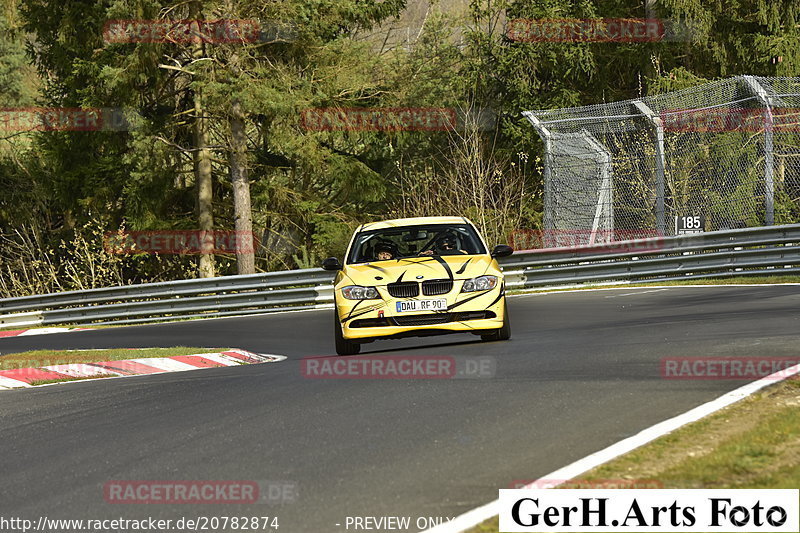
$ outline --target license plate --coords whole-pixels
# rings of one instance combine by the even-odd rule
[[[396,310],[398,313],[409,312],[432,311],[442,311],[447,309],[447,300],[443,298],[441,299],[412,300],[396,301]]]

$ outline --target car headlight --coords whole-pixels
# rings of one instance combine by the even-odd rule
[[[461,292],[472,292],[492,289],[497,285],[498,279],[496,276],[486,275],[466,280],[463,285]]]
[[[343,296],[348,299],[355,300],[376,299],[380,298],[378,291],[373,287],[367,287],[354,285],[352,286],[347,286],[341,289]]]

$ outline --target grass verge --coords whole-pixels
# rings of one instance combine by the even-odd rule
[[[206,353],[214,353],[229,350],[229,348],[173,347],[171,348],[115,349],[79,350],[40,350],[0,355],[0,370],[7,370],[23,368],[33,368],[52,365],[86,363],[140,358],[165,357]]]
[[[602,480],[628,480],[632,483],[651,486],[654,480],[665,488],[797,488],[800,484],[800,379],[794,378],[755,394],[710,416],[675,431],[585,474],[574,482],[580,486],[589,486]],[[498,517],[494,517],[471,529],[467,533],[499,533]]]

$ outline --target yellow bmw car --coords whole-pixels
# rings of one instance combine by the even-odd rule
[[[509,255],[514,251],[508,245],[498,245],[491,252],[473,224],[463,217],[423,217],[391,220],[361,225],[355,232],[349,244],[343,265],[337,258],[328,258],[323,263],[323,269],[337,271],[334,283],[335,315],[334,331],[336,350],[339,355],[354,355],[360,351],[360,345],[381,338],[395,338],[469,332],[480,336],[485,340],[508,340],[511,334],[509,318],[506,309],[504,279],[496,259]]]

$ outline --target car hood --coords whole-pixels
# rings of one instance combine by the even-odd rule
[[[487,255],[455,255],[449,256],[415,257],[350,265],[345,266],[344,275],[355,285],[375,286],[384,285],[400,281],[421,281],[433,279],[467,279],[483,275],[491,266],[493,259]]]

